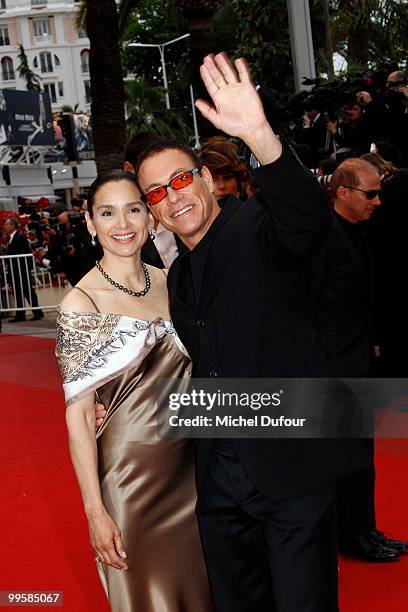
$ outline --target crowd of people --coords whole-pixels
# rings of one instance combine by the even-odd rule
[[[57,353],[64,382],[71,454],[83,496],[95,558],[112,610],[181,610],[264,611],[337,611],[338,552],[369,562],[394,562],[408,550],[408,542],[387,537],[376,525],[374,447],[372,439],[289,440],[241,439],[196,441],[197,525],[194,513],[193,454],[188,440],[153,440],[151,426],[158,414],[152,383],[154,377],[242,378],[315,377],[366,378],[377,372],[391,373],[392,331],[382,309],[389,296],[379,296],[389,278],[384,266],[382,226],[373,221],[382,209],[391,221],[394,207],[403,207],[404,171],[372,151],[320,163],[327,173],[321,185],[298,159],[302,149],[273,133],[244,62],[237,60],[235,68],[224,55],[206,57],[200,72],[214,106],[198,100],[198,109],[218,129],[243,141],[258,165],[252,177],[233,141],[223,137],[210,138],[197,153],[182,143],[165,143],[153,134],[139,134],[128,141],[123,167],[95,180],[88,197],[87,229],[102,249],[102,257],[62,302],[58,320]],[[394,252],[385,262],[398,267]],[[191,568],[187,584],[184,568]]]
[[[123,167],[95,180],[87,196],[87,204],[73,200],[73,210],[50,210],[32,220],[30,247],[40,265],[65,273],[74,289],[63,299],[57,321],[57,354],[64,384],[71,456],[81,489],[97,566],[113,611],[219,611],[338,612],[338,552],[369,562],[397,561],[408,549],[408,542],[386,536],[376,525],[374,443],[372,439],[269,439],[197,440],[194,454],[191,441],[158,439],[154,427],[157,417],[153,381],[157,378],[231,378],[324,377],[355,378],[408,376],[402,352],[407,341],[403,318],[405,299],[400,288],[405,207],[408,187],[407,145],[401,134],[408,118],[408,87],[405,73],[398,71],[387,76],[387,96],[382,103],[363,90],[347,107],[344,122],[329,121],[310,99],[305,109],[308,125],[287,137],[273,132],[244,61],[231,63],[224,54],[206,57],[200,72],[213,104],[197,100],[197,107],[216,129],[245,143],[245,156],[230,138],[219,136],[207,139],[198,153],[183,143],[165,143],[152,133],[137,134],[126,145]],[[251,172],[244,159],[258,168]]]
[[[33,273],[34,265],[53,274],[61,274],[73,287],[93,265],[98,253],[91,245],[85,222],[84,209],[85,197],[74,197],[70,207],[60,203],[38,208],[35,212],[8,213],[2,221],[0,244],[0,255],[14,256],[6,259],[0,269],[0,290],[2,294],[1,305],[10,304],[10,309],[16,308],[14,316],[7,322],[16,323],[25,321],[27,308],[33,307],[33,320],[43,319],[43,311],[39,308]],[[34,256],[28,259],[26,255]]]
[[[293,122],[289,131],[293,141],[301,147],[307,166],[317,168],[320,161],[331,157],[340,161],[346,157],[359,156],[370,151],[374,145],[380,152],[387,151],[386,158],[398,166],[408,166],[408,145],[406,135],[408,131],[408,80],[405,71],[398,70],[390,73],[378,91],[360,91],[350,96],[349,100],[334,111],[332,104],[329,112],[318,96],[309,95],[303,106],[304,114],[303,126],[299,127],[297,123]]]

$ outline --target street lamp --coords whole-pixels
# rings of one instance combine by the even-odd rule
[[[188,33],[162,44],[149,44],[134,42],[136,43],[130,43],[126,46],[133,47],[154,47],[159,49],[162,67],[164,88],[165,88],[165,92],[166,108],[170,110],[170,100],[168,90],[168,86],[164,53],[164,48],[169,45],[179,41],[186,38],[191,35]]]

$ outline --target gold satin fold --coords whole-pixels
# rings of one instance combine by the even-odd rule
[[[160,339],[141,363],[98,388],[99,399],[109,410],[98,436],[99,475],[104,504],[121,531],[126,553],[129,570],[122,572],[104,564],[103,569],[106,577],[111,610],[115,612],[213,612],[195,513],[194,452],[191,440],[161,439],[157,437],[155,391],[155,380],[159,378],[184,378],[190,374],[189,359],[181,352],[172,335],[167,335]]]

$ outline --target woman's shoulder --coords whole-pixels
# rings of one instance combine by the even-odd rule
[[[95,302],[95,293],[92,287],[95,283],[93,282],[94,276],[94,270],[89,271],[64,297],[59,306],[60,311],[80,313],[98,313],[99,310]]]
[[[68,293],[64,297],[59,306],[59,311],[81,313],[99,313],[90,293],[78,285],[77,285]]]

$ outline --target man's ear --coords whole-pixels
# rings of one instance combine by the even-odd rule
[[[124,170],[127,172],[129,172],[135,174],[135,169],[132,163],[128,161],[125,161],[123,165]]]
[[[337,189],[336,193],[333,194],[334,198],[337,198],[343,201],[346,197],[348,193],[348,190],[344,187],[341,184]]]
[[[208,188],[211,194],[214,192],[214,182],[211,174],[209,170],[206,166],[202,166],[201,173],[202,177],[207,185]]]

